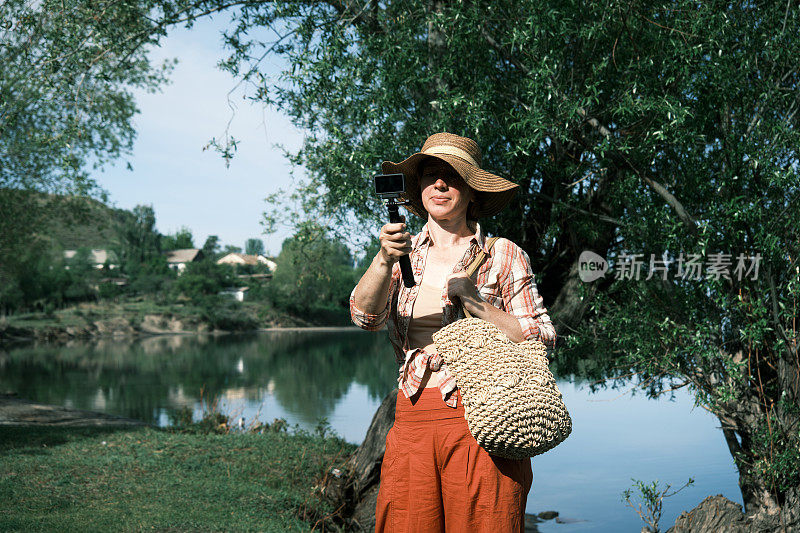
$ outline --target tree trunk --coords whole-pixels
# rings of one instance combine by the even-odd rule
[[[760,457],[754,443],[754,434],[764,416],[757,396],[751,393],[749,397],[745,395],[734,403],[723,404],[723,412],[717,413],[726,441],[739,473],[739,484],[743,499],[745,512],[751,531],[800,531],[800,487],[792,487],[784,491],[769,489],[768,482],[754,466]]]
[[[398,389],[394,388],[383,400],[373,418],[363,443],[349,459],[344,473],[339,478],[328,476],[322,493],[337,509],[341,508],[340,515],[349,529],[359,531],[374,531],[375,523],[375,510],[380,479],[380,473],[385,450],[386,436],[394,423],[396,401]]]

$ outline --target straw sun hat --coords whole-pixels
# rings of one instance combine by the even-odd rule
[[[415,153],[398,164],[387,160],[382,163],[382,173],[401,173],[405,175],[407,199],[410,204],[406,206],[411,212],[424,219],[428,218],[421,199],[419,168],[421,161],[431,157],[444,161],[452,167],[474,191],[477,204],[476,217],[488,217],[494,215],[503,209],[516,193],[519,185],[481,169],[481,152],[475,140],[445,132],[434,134],[427,138],[420,152]]]

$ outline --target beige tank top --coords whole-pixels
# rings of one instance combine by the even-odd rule
[[[442,328],[443,311],[441,305],[441,299],[443,288],[421,283],[413,307],[412,315],[408,329],[408,349],[423,348],[433,343],[432,334]]]

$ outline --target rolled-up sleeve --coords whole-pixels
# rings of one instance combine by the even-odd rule
[[[510,256],[508,274],[502,289],[502,294],[506,310],[517,318],[520,324],[523,336],[526,340],[539,339],[543,342],[550,352],[555,349],[556,337],[556,332],[551,320],[543,303],[543,299],[537,289],[529,258],[526,252],[516,245],[512,244],[513,249],[509,250]]]
[[[368,313],[356,306],[354,297],[355,291],[355,286],[351,292],[349,300],[350,312],[352,322],[359,327],[366,330],[373,331],[380,330],[386,323],[389,311],[389,305],[396,286],[396,280],[395,271],[393,268],[392,275],[392,279],[390,283],[387,301],[383,310],[377,314]]]

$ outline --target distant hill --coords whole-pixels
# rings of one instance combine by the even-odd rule
[[[54,248],[73,249],[84,247],[104,249],[117,246],[119,242],[119,230],[122,225],[134,218],[133,214],[127,210],[110,207],[96,199],[81,197],[67,197],[48,194],[42,194],[41,203],[50,205],[45,218],[46,222],[41,236],[51,240]]]

